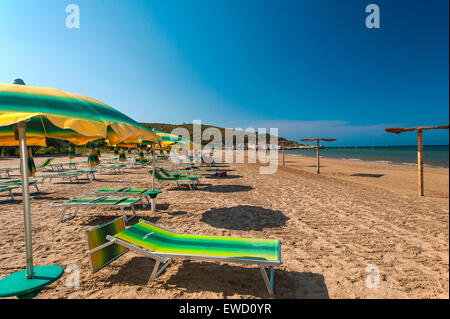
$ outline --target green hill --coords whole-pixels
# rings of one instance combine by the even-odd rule
[[[165,132],[170,133],[176,128],[185,128],[189,133],[192,140],[193,136],[193,124],[177,124],[155,123],[140,123],[147,127],[156,129],[157,130]],[[202,124],[201,127],[202,132],[208,128],[217,128],[220,132],[222,136],[222,146],[225,142],[225,134],[229,129],[224,128],[216,126]],[[299,145],[297,142],[288,140],[282,137],[278,137],[278,143],[283,144],[287,146],[295,146]],[[266,143],[269,144],[270,142],[270,134],[266,134]],[[202,145],[208,144],[211,140],[202,140]],[[247,135],[244,138],[244,143],[247,143]],[[234,137],[233,143],[235,146],[236,140]]]

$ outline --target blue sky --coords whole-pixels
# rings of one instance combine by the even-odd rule
[[[53,87],[94,97],[143,122],[189,123],[196,119],[206,123],[230,128],[265,127],[279,127],[279,135],[297,140],[312,137],[333,137],[338,139],[337,145],[395,145],[416,144],[415,133],[405,133],[397,136],[383,132],[385,127],[447,124],[449,116],[449,39],[448,1],[440,0],[424,1],[337,1],[283,1],[249,0],[207,1],[61,0],[1,0],[0,8],[0,82],[10,82],[19,76],[29,85]],[[368,29],[365,25],[365,6],[375,2],[380,8],[380,29]],[[72,3],[80,6],[80,29],[66,29],[66,6]],[[425,144],[448,144],[448,130],[425,133]]]

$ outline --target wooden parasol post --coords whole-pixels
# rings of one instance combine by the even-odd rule
[[[443,126],[414,127],[406,128],[388,128],[384,131],[391,133],[398,134],[405,132],[412,131],[417,131],[417,136],[418,158],[418,196],[424,196],[424,184],[423,161],[423,130],[445,129],[449,129],[449,125],[445,125]]]
[[[313,138],[311,139],[301,139],[301,141],[307,142],[311,142],[316,141],[317,143],[317,147],[316,145],[317,151],[316,149],[317,159],[317,174],[320,174],[320,155],[319,151],[320,147],[320,141],[324,141],[329,142],[336,141],[336,139],[324,138]]]
[[[317,164],[317,174],[320,174],[320,155],[319,151],[320,147],[319,140],[317,140],[316,152]]]
[[[285,166],[285,147],[286,143],[285,141],[282,141],[278,143],[281,144],[282,161],[282,166]]]
[[[419,197],[424,195],[424,191],[423,166],[423,131],[421,130],[417,130],[417,134],[418,152],[418,193]]]

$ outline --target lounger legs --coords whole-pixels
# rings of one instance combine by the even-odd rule
[[[63,208],[61,212],[60,221],[61,222],[65,221],[69,219],[71,219],[75,217],[79,209],[78,207],[76,208],[75,209],[75,210],[73,214],[66,217],[64,217],[65,213],[68,208]]]
[[[269,267],[270,275],[270,281],[269,279],[266,271],[264,267],[265,266],[260,265],[259,267],[261,271],[263,278],[263,279],[268,290],[270,296],[273,296],[274,292],[273,291],[273,278],[274,272],[273,267]]]
[[[150,278],[150,282],[152,281],[159,276],[170,263],[170,259],[168,259],[166,263],[158,270],[159,267],[161,262],[160,261],[156,261],[156,263],[154,267]]]
[[[128,224],[128,220],[129,221],[136,216],[136,212],[134,206],[135,205],[131,205],[130,207],[133,213],[133,215],[128,218],[123,207],[120,207],[122,213],[124,218]]]

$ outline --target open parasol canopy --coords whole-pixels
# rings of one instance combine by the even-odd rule
[[[22,79],[16,79],[13,84],[0,83],[0,146],[19,146],[21,164],[24,168],[28,163],[28,156],[27,145],[46,146],[46,138],[55,138],[69,141],[77,145],[81,145],[102,138],[106,138],[113,144],[119,143],[123,141],[136,141],[143,138],[156,141],[159,137],[150,130],[117,110],[95,99],[82,95],[67,92],[52,88],[31,86],[26,86]],[[54,265],[34,267],[32,252],[31,217],[28,170],[21,169],[25,239],[26,261],[26,269],[12,274],[0,280],[0,297],[15,296],[22,298],[28,298],[37,295],[43,287],[55,281],[63,275],[63,269],[59,266]]]

